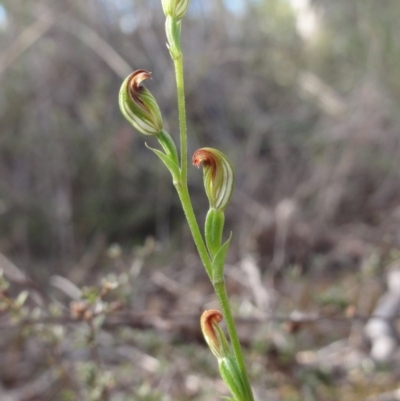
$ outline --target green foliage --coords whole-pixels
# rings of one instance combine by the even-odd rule
[[[315,296],[317,302],[324,306],[330,306],[333,310],[337,309],[339,311],[343,311],[348,307],[350,303],[344,290],[344,289],[339,286],[332,286],[326,290]]]

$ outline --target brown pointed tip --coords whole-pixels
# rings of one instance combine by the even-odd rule
[[[151,76],[152,73],[148,71],[141,69],[134,71],[131,75],[129,79],[129,85],[134,91],[138,89],[142,81],[146,79],[152,79]]]
[[[198,168],[200,167],[201,159],[197,157],[198,151],[197,151],[193,154],[192,161],[193,165],[197,167]]]
[[[204,161],[206,163],[210,157],[210,154],[206,151],[203,149],[198,149],[193,155],[192,160],[194,165],[198,168],[200,167],[201,162],[203,162]]]
[[[218,323],[222,321],[223,316],[221,312],[217,310],[211,309],[213,310],[208,310],[204,311],[201,317],[200,321],[203,333],[206,336],[210,339],[216,342],[217,341],[215,332],[213,326],[213,321],[214,323]]]

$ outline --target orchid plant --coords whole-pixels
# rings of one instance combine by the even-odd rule
[[[156,137],[163,150],[148,147],[160,158],[170,172],[199,255],[213,286],[222,310],[208,310],[203,313],[200,320],[202,332],[211,351],[217,359],[221,376],[232,394],[231,401],[254,401],[235,324],[232,315],[224,279],[224,266],[231,239],[222,240],[224,224],[224,212],[230,201],[234,185],[234,172],[228,157],[220,151],[209,147],[201,148],[194,153],[192,160],[196,168],[203,164],[203,175],[205,191],[209,201],[209,208],[206,218],[203,237],[196,219],[187,185],[187,133],[185,103],[183,59],[180,40],[181,36],[181,22],[188,9],[190,0],[162,0],[162,5],[166,19],[165,25],[168,48],[174,65],[176,81],[179,118],[180,140],[180,155],[174,140],[164,128],[161,112],[153,95],[141,84],[145,80],[151,78],[151,73],[141,69],[134,72],[125,79],[120,89],[119,103],[122,114],[134,128],[142,134]],[[229,335],[230,343],[219,324],[224,317]]]

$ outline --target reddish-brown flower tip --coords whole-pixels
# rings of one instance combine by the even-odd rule
[[[213,323],[214,325],[222,321],[223,317],[222,313],[220,311],[216,310],[207,310],[205,311],[204,311],[201,317],[201,327],[204,335],[207,335],[210,341],[218,342],[217,341],[217,337],[214,328]]]
[[[142,92],[146,89],[140,86],[143,81],[147,79],[151,79],[151,72],[144,70],[140,69],[132,73],[128,79],[127,88],[128,86],[129,93],[133,100],[141,104],[145,109],[150,110],[147,104],[141,99],[140,94]]]
[[[139,87],[142,81],[146,79],[151,79],[151,72],[141,69],[135,71],[130,75],[129,80],[129,86],[131,91],[135,92]]]
[[[215,177],[216,172],[216,168],[217,162],[216,164],[215,154],[207,148],[203,148],[198,150],[194,153],[192,159],[194,167],[195,165],[198,169],[203,161],[204,167],[210,167],[211,171],[213,177]]]
[[[222,330],[219,326],[218,323],[222,321],[223,316],[221,312],[217,310],[206,310],[202,315],[200,320],[201,326],[202,331],[205,339],[210,349],[213,353],[218,359],[227,357],[229,353],[229,346]]]

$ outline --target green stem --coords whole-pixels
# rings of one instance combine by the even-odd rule
[[[187,185],[187,137],[186,114],[185,102],[184,81],[183,56],[180,47],[180,38],[177,38],[175,44],[176,53],[171,53],[174,64],[177,92],[179,118],[180,140],[181,161],[180,172],[181,170],[180,181],[175,186],[182,204],[183,209],[193,238],[199,253],[200,257],[210,279],[212,279],[212,267],[210,258],[198,225],[193,209]]]
[[[219,301],[222,311],[233,349],[235,356],[237,362],[243,378],[246,387],[248,398],[249,399],[245,401],[254,401],[253,395],[248,377],[242,350],[241,346],[234,321],[229,303],[228,297],[224,280],[213,282],[214,289]]]
[[[188,190],[186,183],[183,184],[180,182],[175,185],[177,191],[185,214],[189,227],[200,257],[202,262],[211,281],[212,281],[212,266],[210,258],[202,236],[194,213]]]
[[[178,56],[173,59],[175,70],[177,90],[178,105],[179,121],[180,135],[181,157],[181,177],[182,183],[187,183],[187,137],[186,114],[185,103],[184,82],[183,59],[182,53],[180,51]]]
[[[195,216],[186,184],[176,183],[176,188],[194,241],[203,264],[209,277],[213,284],[215,292],[219,301],[226,324],[233,349],[237,362],[247,389],[248,397],[248,401],[252,401],[254,400],[246,369],[242,350],[234,321],[229,303],[224,279],[214,282],[213,277],[212,264]]]
[[[181,164],[181,171],[180,182],[175,183],[176,188],[193,238],[203,264],[212,283],[222,309],[236,359],[242,374],[248,394],[248,401],[254,401],[248,378],[243,355],[235,324],[232,316],[225,285],[223,280],[215,282],[213,281],[212,263],[194,213],[187,185],[187,134],[184,83],[183,57],[180,47],[180,38],[176,38],[175,43],[175,48],[176,52],[171,52],[172,57],[174,64],[177,90],[180,136]]]

